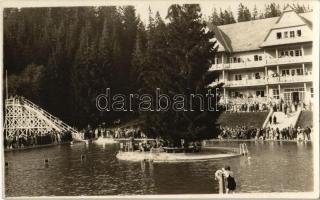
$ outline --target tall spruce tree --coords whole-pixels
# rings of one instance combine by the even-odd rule
[[[191,94],[205,94],[208,90],[207,83],[213,80],[208,80],[206,75],[215,52],[214,43],[209,40],[213,38],[213,33],[206,30],[206,24],[202,19],[200,5],[172,5],[168,10],[167,18],[169,22],[166,28],[165,41],[162,46],[156,49],[156,54],[151,54],[150,60],[157,62],[161,61],[159,72],[161,72],[161,81],[153,87],[160,86],[161,91],[171,97],[177,94],[188,96]],[[192,108],[196,111],[184,111],[178,112],[171,109],[164,112],[148,112],[145,116],[145,128],[149,134],[159,135],[174,145],[179,146],[181,138],[187,141],[193,141],[208,137],[214,129],[213,125],[216,118],[216,113],[212,112],[200,111],[199,102]],[[190,105],[190,101],[185,99],[188,106]],[[161,34],[156,37],[161,37]]]
[[[238,16],[237,20],[238,22],[249,21],[251,20],[251,14],[248,8],[248,7],[245,6],[241,3],[240,2],[238,9]]]
[[[217,26],[219,25],[223,25],[221,24],[221,20],[219,16],[216,8],[214,8],[214,10],[211,16],[210,15],[210,19],[211,23]]]
[[[251,20],[254,20],[258,19],[259,15],[256,5],[255,4],[253,11],[252,10]]]

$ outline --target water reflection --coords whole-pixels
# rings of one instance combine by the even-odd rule
[[[257,192],[312,191],[313,185],[312,143],[254,141],[246,143],[250,154],[246,157],[229,158],[222,160],[215,160],[198,162],[176,163],[128,162],[117,160],[115,156],[119,148],[117,144],[105,145],[99,145],[92,143],[88,145],[82,143],[70,145],[63,145],[54,147],[11,152],[5,152],[5,160],[10,164],[5,170],[5,191],[7,196],[76,195],[102,195],[135,194],[179,194],[202,193],[218,193],[218,185],[213,176],[216,170],[229,165],[234,172],[237,183],[237,192]],[[239,142],[207,142],[214,146],[222,146],[239,147]],[[45,158],[50,159],[46,166],[44,162]],[[81,159],[81,155],[85,155],[85,159]]]

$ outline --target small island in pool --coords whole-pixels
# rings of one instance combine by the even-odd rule
[[[157,139],[139,139],[141,140],[128,139],[130,140],[120,141],[120,150],[116,156],[119,160],[138,162],[136,161],[168,162],[182,162],[207,160],[216,159],[220,159],[230,157],[240,156],[239,150],[235,148],[217,148],[211,147],[210,149],[202,148],[201,142],[191,142],[186,144],[182,139],[181,146],[177,147],[164,146],[164,142]]]

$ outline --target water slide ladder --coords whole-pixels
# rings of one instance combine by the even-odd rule
[[[249,151],[246,143],[241,143],[239,148],[241,156],[242,155],[248,155],[249,153]]]

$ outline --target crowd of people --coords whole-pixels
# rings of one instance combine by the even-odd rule
[[[127,127],[121,127],[107,128],[104,122],[93,129],[89,124],[86,129],[82,130],[83,136],[86,139],[93,139],[93,140],[101,138],[105,138],[120,139],[120,151],[135,151],[137,150],[142,152],[149,151],[166,151],[171,152],[170,148],[173,148],[181,145],[181,149],[193,152],[199,151],[200,144],[197,142],[185,143],[183,139],[178,144],[174,144],[164,140],[160,137],[154,138],[155,139],[148,138],[138,125]],[[141,140],[135,140],[137,139],[143,139]],[[163,147],[167,147],[164,150]]]
[[[58,144],[72,141],[72,136],[71,132],[65,131],[67,132],[60,132],[53,129],[53,130],[50,131],[45,133],[36,133],[32,132],[24,133],[25,132],[20,133],[16,133],[7,135],[4,139],[4,148],[7,149],[16,149],[20,148],[33,147],[39,145]]]
[[[297,127],[297,128],[290,126],[286,128],[280,130],[277,128],[269,128],[271,127],[263,128],[257,128],[244,126],[230,127],[226,127],[219,127],[218,132],[219,130],[218,139],[224,140],[222,139],[244,139],[267,140],[294,140],[309,141],[311,140],[311,136],[312,128],[308,127],[303,128]]]
[[[242,98],[238,97],[233,99],[226,102],[220,102],[219,105],[220,110],[230,112],[259,112],[268,111],[272,108],[274,112],[280,111],[285,112],[285,114],[291,113],[297,111],[299,107],[302,110],[312,110],[312,106],[311,101],[308,106],[306,103],[302,101],[298,102],[297,101],[291,102],[285,102],[282,98],[280,99],[271,99],[267,102],[265,98],[259,97],[254,99],[246,98]]]
[[[104,122],[95,128],[92,128],[89,124],[86,129],[82,130],[81,133],[83,134],[82,138],[87,139],[96,139],[101,137],[104,138],[132,138],[130,137],[137,138],[147,138],[147,137],[141,129],[137,126],[128,127],[118,128],[120,127],[112,128],[107,128]]]
[[[220,107],[222,111],[235,112],[259,112],[268,111],[268,107],[266,103],[262,103],[254,102],[252,103],[235,103],[221,104]]]

